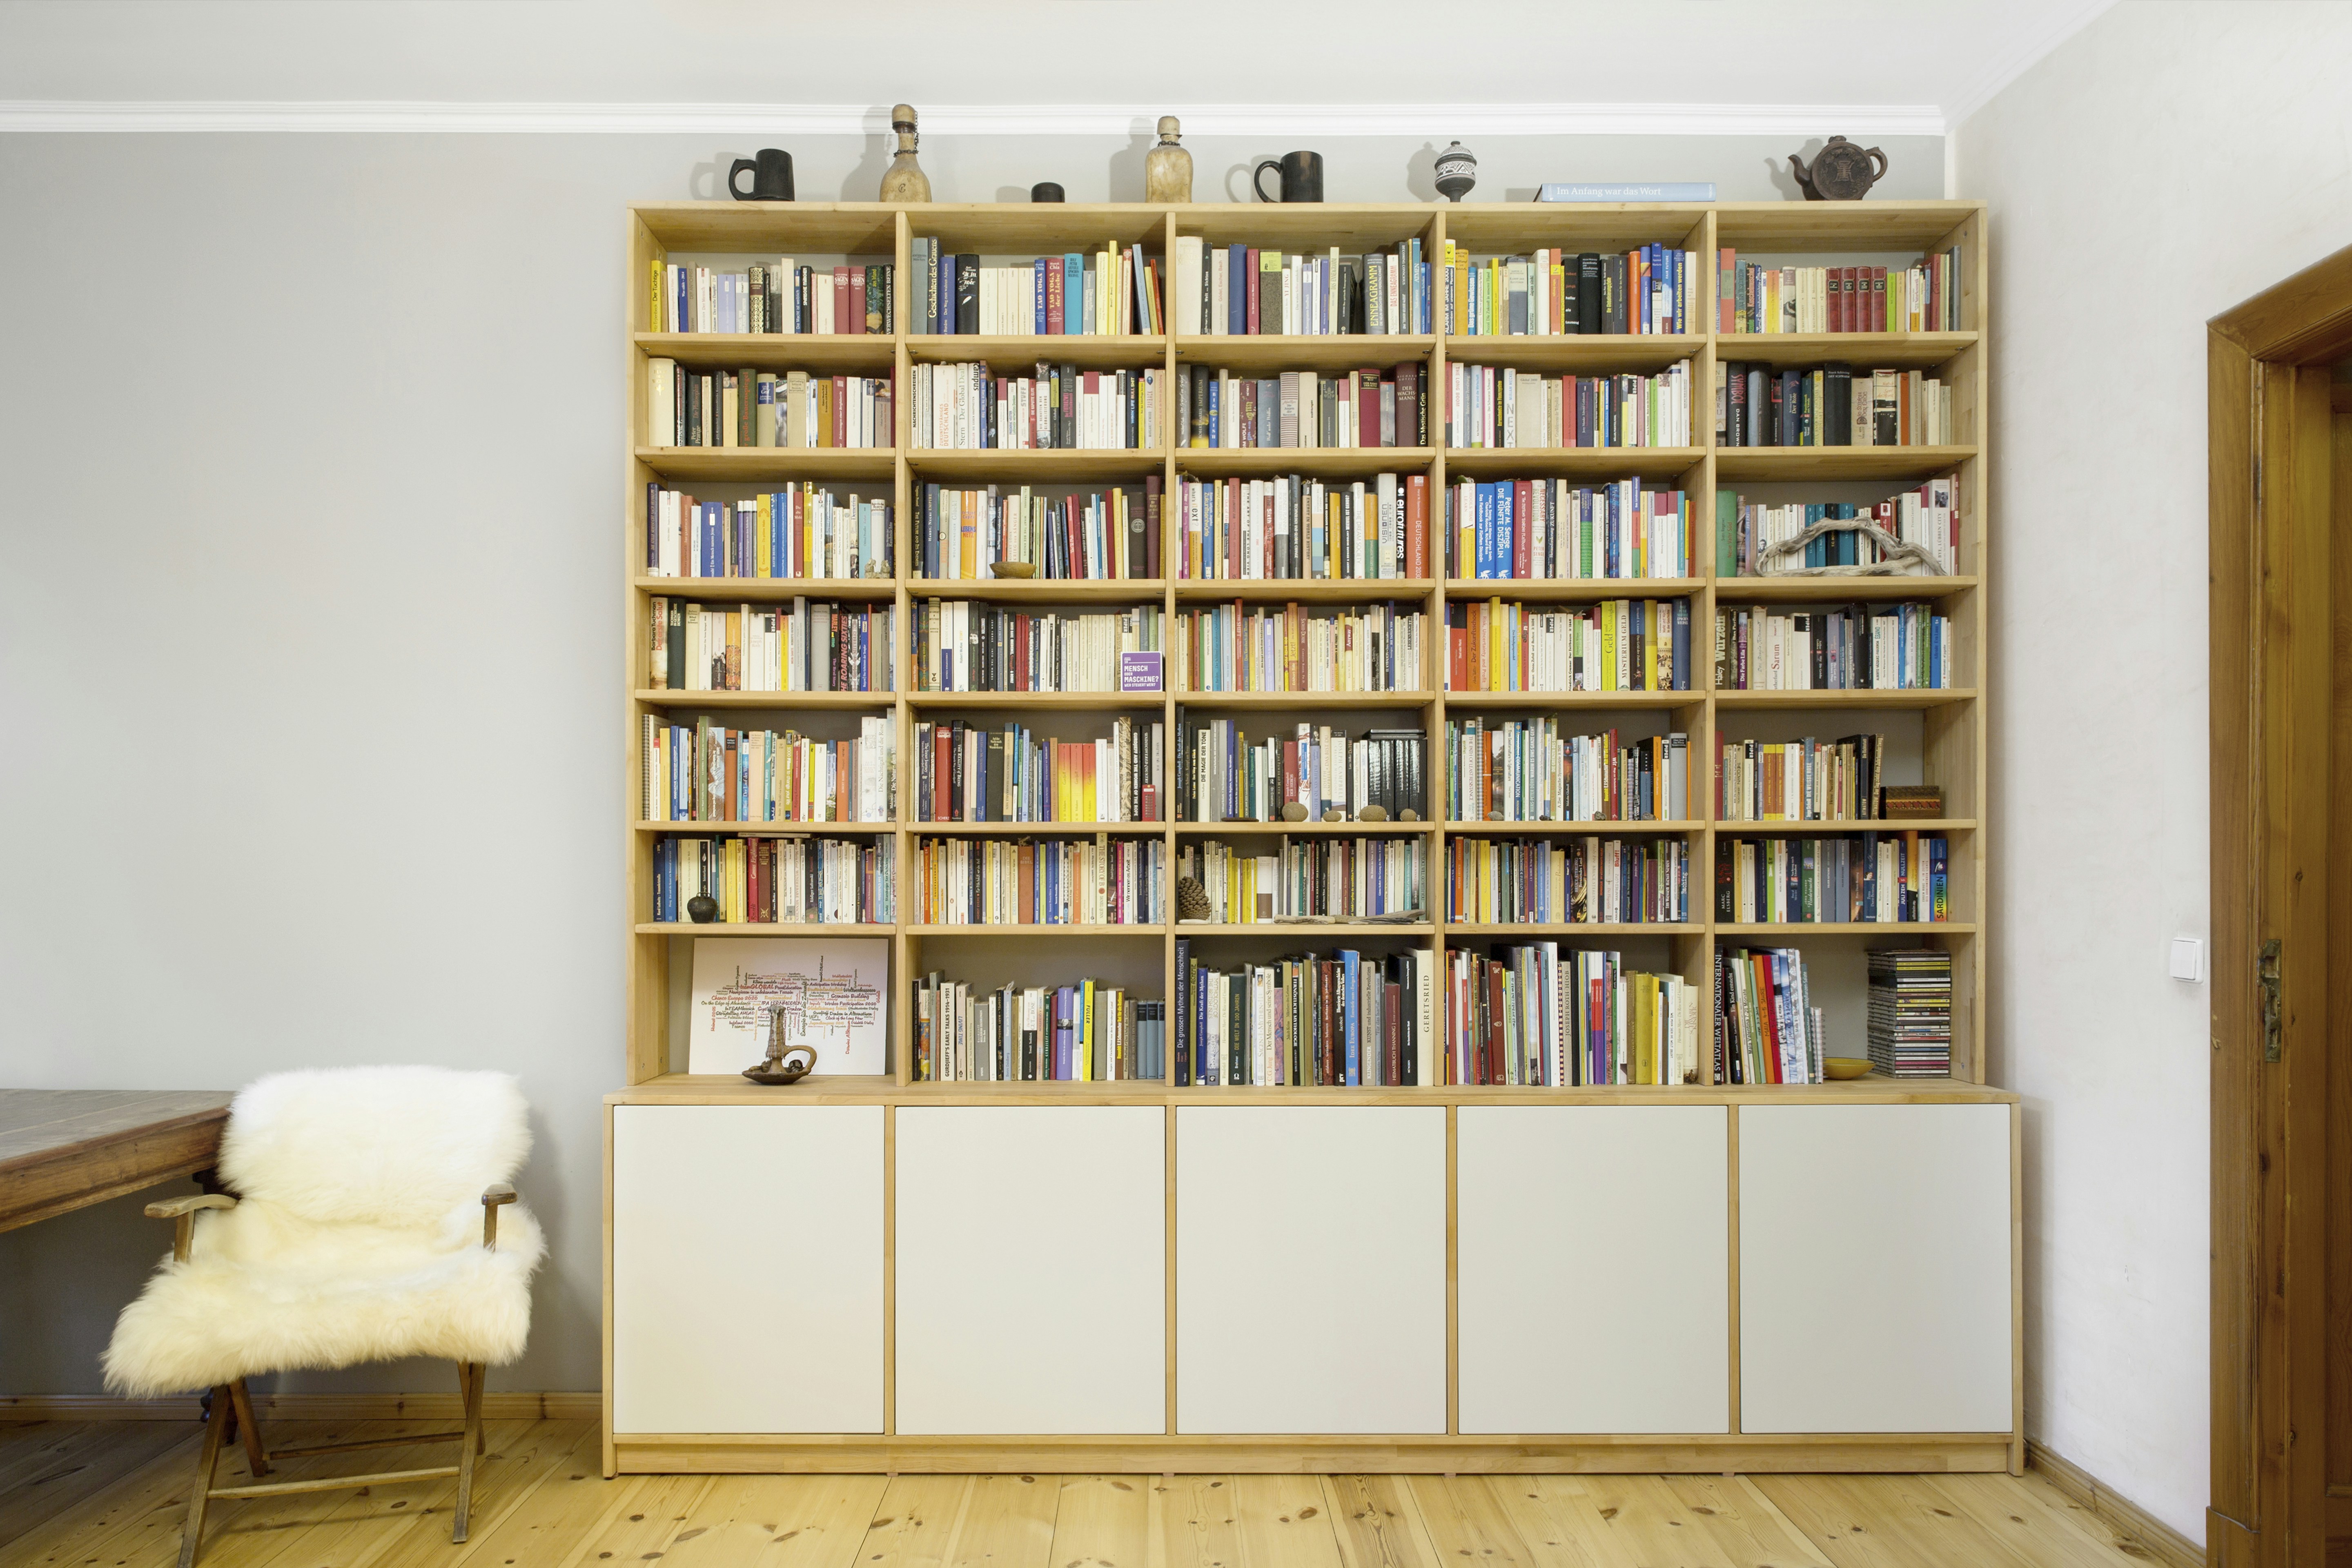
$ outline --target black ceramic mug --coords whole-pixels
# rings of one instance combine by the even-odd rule
[[[733,162],[728,180],[729,191],[737,200],[791,201],[794,199],[793,163],[789,153],[776,149],[761,149],[753,159],[738,159]],[[753,184],[749,194],[739,187],[738,181],[746,169],[752,172]]]
[[[1323,200],[1323,161],[1319,153],[1294,152],[1278,160],[1264,160],[1253,172],[1253,191],[1262,201],[1291,203],[1306,202],[1319,203]],[[1278,173],[1279,196],[1267,196],[1262,186],[1263,174],[1270,168]]]

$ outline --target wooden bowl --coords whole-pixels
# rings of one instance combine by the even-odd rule
[[[1872,1071],[1872,1064],[1868,1059],[1837,1057],[1824,1057],[1822,1065],[1826,1078],[1832,1080],[1850,1080],[1864,1078]]]

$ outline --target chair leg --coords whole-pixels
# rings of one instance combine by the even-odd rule
[[[197,1556],[217,1462],[234,1408],[230,1385],[222,1385],[213,1390],[183,1532],[177,1568],[192,1568]]]
[[[236,1428],[242,1438],[250,1474],[257,1479],[270,1474],[272,1469],[268,1450],[257,1420],[255,1415],[245,1380],[240,1378],[229,1385]]]
[[[453,1543],[462,1543],[467,1540],[474,1479],[478,1456],[485,1447],[481,1421],[481,1403],[485,1369],[482,1363],[459,1363],[459,1375],[464,1424],[460,1443],[459,1472],[451,1539]]]

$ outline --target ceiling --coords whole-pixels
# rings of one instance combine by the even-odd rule
[[[1142,111],[1219,105],[1406,104],[1905,107],[1918,130],[1956,122],[2115,0],[0,0],[0,105],[80,102],[686,104],[873,106],[1103,104],[1108,81]]]

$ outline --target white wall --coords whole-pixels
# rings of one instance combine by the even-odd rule
[[[2231,2],[2119,5],[2011,84],[1957,131],[1958,190],[1991,202],[1995,281],[1993,504],[2000,531],[2000,587],[1991,601],[1995,663],[1992,1016],[1993,1076],[2026,1096],[2028,1433],[2191,1537],[2201,1539],[2208,1490],[2208,1057],[2205,988],[2167,978],[2167,942],[2208,931],[2205,321],[2352,239],[2352,7]]]

